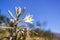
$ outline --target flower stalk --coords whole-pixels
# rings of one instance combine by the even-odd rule
[[[13,20],[10,20],[14,23],[13,27],[14,25],[14,29],[10,31],[13,31],[14,30],[13,34],[10,34],[12,35],[12,39],[15,40],[18,40],[20,38],[17,39],[18,33],[17,35],[18,23],[23,22],[28,23],[32,23],[33,19],[32,18],[33,16],[29,14],[30,15],[26,15],[26,17],[24,19],[20,20],[19,19],[23,14],[25,12],[26,8],[25,6],[22,10],[20,7],[15,7],[16,16],[15,18],[10,10],[8,10],[8,12],[9,14]],[[15,36],[13,38],[13,35],[15,32]]]

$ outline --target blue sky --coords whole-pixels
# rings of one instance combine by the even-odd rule
[[[28,13],[32,14],[34,19],[34,24],[37,23],[35,22],[39,20],[42,24],[45,20],[47,22],[47,26],[46,29],[51,29],[52,32],[55,32],[60,33],[60,0],[0,0],[0,9],[2,10],[2,14],[3,14],[10,18],[10,16],[9,16],[7,11],[10,10],[13,12],[14,16],[17,16],[15,14],[14,7],[17,6],[17,7],[20,6],[21,8],[26,7],[26,10],[23,16],[24,16]]]

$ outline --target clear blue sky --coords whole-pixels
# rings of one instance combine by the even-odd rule
[[[22,8],[25,6],[27,8],[25,14],[24,15],[28,14],[26,13],[31,13],[33,15],[34,21],[34,25],[36,21],[40,20],[41,23],[43,23],[43,21],[47,21],[47,25],[46,29],[50,29],[54,32],[60,33],[60,0],[0,0],[0,9],[1,9],[3,14],[10,18],[10,17],[7,12],[9,10],[11,10],[13,13],[15,17],[14,7],[16,6],[20,6]]]

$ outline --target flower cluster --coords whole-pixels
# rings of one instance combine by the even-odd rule
[[[15,10],[17,18],[15,18],[10,10],[8,10],[9,15],[13,18],[10,20],[16,23],[23,22],[32,23],[33,19],[32,18],[33,16],[29,14],[27,15],[26,16],[24,19],[16,21],[18,20],[16,19],[23,15],[24,12],[26,8],[25,6],[22,10],[20,7],[15,7]]]

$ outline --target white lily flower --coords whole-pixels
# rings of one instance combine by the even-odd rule
[[[18,18],[22,15],[23,15],[24,11],[25,13],[26,7],[24,7],[21,11],[21,8],[19,7],[15,7],[16,14]]]
[[[10,10],[8,10],[9,15],[15,20],[17,19],[15,18]]]
[[[23,20],[23,22],[32,23],[33,19],[32,18],[33,16],[29,14],[29,15],[26,16]]]
[[[26,7],[24,7],[21,11],[19,15],[18,14],[18,19],[21,15],[22,16],[26,9]]]
[[[19,7],[15,7],[16,15],[18,16],[21,12],[21,8]]]

